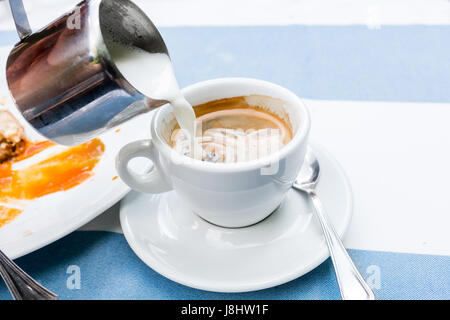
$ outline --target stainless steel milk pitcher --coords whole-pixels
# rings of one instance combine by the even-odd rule
[[[108,31],[117,39],[133,47],[137,47],[148,52],[168,54],[166,46],[160,34],[152,22],[135,4],[128,0],[86,0],[78,4],[76,8],[37,32],[32,33],[21,0],[9,0],[20,41],[14,47],[7,60],[6,73],[8,86],[17,107],[28,122],[43,135],[49,139],[64,145],[74,145],[84,142],[117,125],[137,115],[160,106],[168,102],[146,97],[132,86],[122,75],[117,68],[108,50],[108,44],[102,35]]]

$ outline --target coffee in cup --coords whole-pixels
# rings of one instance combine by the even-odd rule
[[[264,96],[253,95],[220,99],[194,106],[196,118],[196,136],[192,144],[189,134],[176,125],[170,136],[170,146],[179,153],[188,156],[204,161],[229,163],[251,161],[267,156],[278,151],[292,139],[293,131],[288,119],[284,119],[279,115],[272,112],[262,104],[261,105],[250,103],[258,100],[264,100]]]

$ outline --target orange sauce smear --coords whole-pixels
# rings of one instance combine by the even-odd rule
[[[14,159],[13,158],[13,162],[17,162],[29,158],[42,151],[52,146],[56,145],[56,144],[50,141],[46,140],[45,141],[33,142],[26,141],[25,146],[23,151],[19,156]]]
[[[40,162],[20,170],[12,170],[12,163],[28,158],[52,145],[52,142],[46,142],[30,144],[27,150],[23,154],[12,161],[0,164],[0,201],[5,202],[17,200],[30,200],[60,191],[64,191],[72,188],[80,184],[85,181],[93,175],[93,170],[99,161],[104,152],[105,148],[103,142],[99,139],[94,139],[79,146],[73,147],[65,151],[50,157]],[[9,222],[22,212],[22,210],[8,208],[0,205],[0,227]]]
[[[22,211],[22,210],[10,208],[3,206],[0,205],[0,227],[8,223],[18,216]]]
[[[104,145],[99,139],[95,139],[79,146],[73,147],[68,150],[53,156],[38,163],[17,171],[11,170],[11,163],[3,164],[0,168],[0,199],[9,199],[7,198],[30,200],[56,192],[70,189],[80,184],[93,175],[92,171],[100,159],[104,151]]]

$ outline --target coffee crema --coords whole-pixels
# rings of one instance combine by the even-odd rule
[[[179,153],[200,160],[212,162],[234,163],[255,160],[276,152],[290,141],[293,135],[291,126],[285,120],[261,107],[249,105],[245,97],[235,97],[217,100],[202,104],[194,107],[196,118],[196,136],[193,143],[188,134],[177,125],[173,130],[170,137],[170,146]]]

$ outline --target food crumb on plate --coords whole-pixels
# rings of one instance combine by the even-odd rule
[[[23,127],[14,117],[9,111],[5,110],[0,110],[0,163],[11,159],[17,156],[21,153],[24,148],[25,144],[25,132]]]

